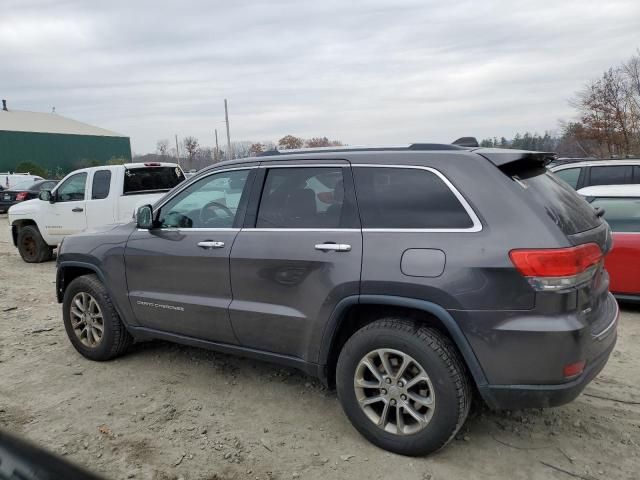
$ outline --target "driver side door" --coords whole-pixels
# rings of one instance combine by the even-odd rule
[[[158,226],[150,230],[136,230],[128,241],[125,254],[126,272],[131,306],[140,326],[155,330],[229,344],[238,343],[230,323],[228,308],[232,298],[229,270],[229,257],[232,245],[243,221],[248,196],[254,175],[254,166],[210,173],[181,190],[154,211]]]

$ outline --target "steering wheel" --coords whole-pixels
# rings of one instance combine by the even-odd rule
[[[224,218],[233,218],[233,212],[229,208],[222,204],[216,201],[210,201],[201,208],[199,215],[200,222],[203,224],[207,224],[212,220]],[[224,211],[224,215],[219,215],[215,209]]]

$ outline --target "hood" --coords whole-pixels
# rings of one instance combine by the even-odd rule
[[[23,201],[14,205],[9,208],[8,213],[9,216],[24,215],[30,214],[38,210],[38,203],[43,201],[38,199],[33,199],[29,200]]]

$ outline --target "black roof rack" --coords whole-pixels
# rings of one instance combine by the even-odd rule
[[[450,144],[424,143],[415,143],[413,144],[398,146],[381,146],[327,147],[303,149],[281,150],[274,149],[263,152],[257,156],[291,155],[295,154],[316,153],[331,153],[350,152],[373,151],[404,151],[408,150],[415,151],[431,151],[454,150],[469,150],[462,146]]]

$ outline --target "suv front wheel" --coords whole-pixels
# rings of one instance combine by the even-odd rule
[[[435,329],[419,326],[408,320],[388,318],[376,321],[359,330],[346,342],[339,356],[336,373],[337,393],[344,410],[354,427],[371,442],[382,448],[399,454],[415,456],[434,452],[446,445],[454,436],[463,424],[468,414],[471,401],[471,389],[464,366],[456,349],[447,338]]]
[[[109,360],[122,354],[132,342],[132,338],[121,321],[104,286],[95,275],[85,275],[74,279],[65,290],[63,302],[63,318],[66,332],[71,342],[78,352],[87,358],[98,361]]]

